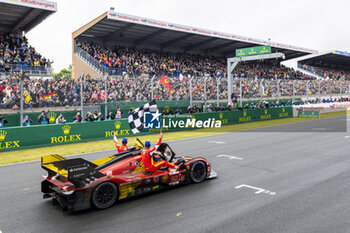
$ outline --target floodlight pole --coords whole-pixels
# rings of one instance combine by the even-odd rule
[[[205,74],[204,81],[204,99],[205,107],[204,108],[208,107],[207,106],[207,95],[206,84],[207,80],[209,77],[209,75],[207,74]]]
[[[340,91],[340,98],[342,98],[342,84],[340,80],[339,79]]]
[[[293,83],[293,99],[292,100],[294,104],[295,101],[295,84],[296,80],[294,80]]]
[[[217,106],[219,106],[219,86],[220,80],[221,78],[219,74],[217,77]]]
[[[306,94],[307,101],[308,103],[309,97],[309,81],[307,80],[306,84],[306,88],[307,94],[306,92],[307,96]]]
[[[83,97],[83,85],[84,73],[82,73],[82,75],[80,77],[80,86],[81,102],[81,112],[82,122],[84,122],[83,109],[84,102]]]
[[[107,92],[107,87],[108,73],[105,77],[105,96],[104,101],[105,99],[104,103],[105,101],[105,120],[107,117],[107,109],[108,111],[107,106],[108,102],[107,99],[107,95],[108,97]]]
[[[240,78],[240,107],[243,108],[242,103],[242,99],[243,95],[242,90],[242,81]]]
[[[269,59],[275,59],[280,58],[285,59],[285,55],[283,53],[277,52],[275,53],[249,56],[237,57],[227,58],[227,66],[228,92],[228,104],[231,104],[232,102],[231,96],[233,92],[233,72],[236,67],[239,63],[239,62],[248,61],[260,60]],[[242,103],[242,99],[241,97],[241,101]],[[241,82],[240,85],[241,87]]]
[[[193,102],[192,99],[192,81],[194,77],[193,75],[189,80],[190,82],[190,107],[192,108],[193,103],[191,102]]]
[[[22,71],[20,79],[20,96],[21,94],[20,101],[20,126],[23,126],[23,108],[24,108],[23,104],[24,100],[23,95],[23,85],[24,87],[23,83],[25,76],[25,75],[24,71]]]
[[[321,101],[321,84],[322,80],[319,80],[318,83],[318,91],[319,101]]]
[[[151,80],[151,100],[155,99],[154,98],[154,79],[156,78],[156,74],[155,76],[154,74]]]
[[[278,105],[280,101],[280,89],[279,85],[280,81],[281,80],[277,79],[277,95]]]
[[[260,84],[260,101],[262,104],[263,94],[263,87],[262,89],[263,85],[262,86],[263,79],[261,79]]]

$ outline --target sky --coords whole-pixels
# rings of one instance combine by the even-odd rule
[[[242,1],[230,0],[146,0],[56,0],[58,11],[26,34],[30,44],[45,57],[53,60],[54,71],[57,72],[72,63],[72,32],[110,9],[113,6],[117,12],[164,21],[239,35],[274,41],[316,50],[320,52],[332,50],[350,51],[350,0],[292,0],[246,0]]]

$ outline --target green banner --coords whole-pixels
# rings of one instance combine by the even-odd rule
[[[153,133],[158,133],[160,129],[144,129],[141,133],[136,135],[132,134],[131,130],[129,126],[128,119],[118,119],[120,120],[91,122],[59,124],[45,125],[46,126],[35,125],[28,127],[13,127],[0,129],[0,152],[38,147],[49,146],[105,139],[112,139],[114,132],[120,137],[125,137],[143,135]],[[233,111],[228,111],[208,113],[187,114],[169,117],[161,117],[162,132],[197,129],[202,128],[207,126],[216,128],[219,120],[221,126],[225,125],[249,122],[273,119],[285,118],[293,116],[292,107],[286,107],[284,108],[254,109]],[[201,120],[203,123],[196,123]]]
[[[301,118],[320,118],[320,112],[318,111],[299,111],[298,113],[298,117]]]
[[[259,47],[254,47],[246,48],[236,49],[236,57],[249,56],[254,55],[267,54],[271,53],[271,46],[257,46]]]

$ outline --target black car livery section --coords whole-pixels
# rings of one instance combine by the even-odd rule
[[[43,156],[41,165],[48,173],[44,178],[41,185],[41,189],[44,198],[52,198],[53,204],[58,204],[64,209],[76,211],[94,207],[98,209],[104,209],[113,205],[116,201],[145,193],[151,192],[181,184],[194,183],[198,183],[210,178],[218,176],[211,168],[210,164],[206,159],[198,157],[196,158],[177,156],[167,143],[162,143],[156,151],[157,159],[175,163],[180,166],[180,170],[160,169],[153,173],[149,173],[145,171],[140,154],[141,154],[143,145],[140,141],[137,144],[137,148],[133,147],[121,153],[112,155],[91,162],[81,158],[69,159],[56,155]]]

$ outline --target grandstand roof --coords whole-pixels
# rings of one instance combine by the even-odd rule
[[[43,0],[23,0],[19,1],[13,0],[0,0],[0,32],[18,32],[22,31],[27,32],[29,31],[40,23],[50,15],[57,11],[57,5],[55,2],[51,2]]]
[[[262,45],[271,45],[272,52],[281,52],[285,54],[287,59],[291,59],[319,52],[315,50],[275,42],[236,35],[176,24],[135,16],[119,13],[112,11],[108,11],[74,32],[73,33],[73,38],[82,38],[92,41],[113,41],[117,43],[121,41],[131,42],[134,47],[145,47],[149,46],[156,47],[160,49],[170,50],[171,49],[180,52],[186,52],[203,53],[208,55],[212,55],[230,57],[235,56],[235,49],[244,48]]]
[[[334,50],[333,51],[329,51],[317,54],[308,55],[304,57],[297,59],[298,62],[309,65],[314,66],[324,66],[329,67],[327,66],[338,67],[342,67],[348,69],[350,69],[350,53]]]

